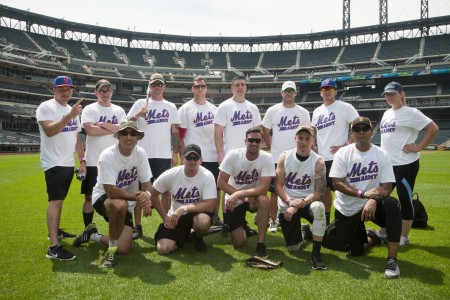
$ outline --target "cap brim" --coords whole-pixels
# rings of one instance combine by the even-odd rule
[[[386,94],[387,93],[395,93],[400,92],[394,89],[389,89],[391,90],[387,90],[382,93],[382,95]]]
[[[59,84],[61,85],[56,85],[52,87],[63,87],[67,86],[72,87],[76,87],[74,85],[66,84]]]
[[[196,151],[190,150],[192,151],[189,151],[182,156],[186,157],[190,154],[193,153],[199,157],[201,158],[201,154],[200,156]]]

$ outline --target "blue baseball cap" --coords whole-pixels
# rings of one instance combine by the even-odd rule
[[[320,90],[323,87],[332,87],[336,89],[337,89],[337,85],[335,81],[331,79],[326,79],[321,82]]]
[[[403,89],[402,85],[396,82],[390,82],[389,84],[385,86],[384,91],[382,94],[383,96],[386,93],[394,93],[401,92]]]
[[[53,82],[53,87],[58,87],[67,86],[75,88],[75,87],[71,78],[67,76],[59,76],[55,78]]]

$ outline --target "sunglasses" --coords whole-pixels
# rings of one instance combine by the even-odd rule
[[[193,86],[195,89],[199,89],[202,88],[203,89],[207,87],[207,85],[195,85]]]
[[[357,133],[362,132],[367,132],[372,128],[369,126],[355,126],[357,127],[353,127],[352,130],[352,131]]]
[[[247,138],[247,140],[249,143],[253,143],[260,144],[262,141],[262,139],[258,138]]]
[[[110,89],[106,90],[97,90],[98,93],[103,94],[107,94],[111,92],[112,90],[113,89]]]
[[[134,131],[122,131],[121,130],[120,135],[124,136],[128,136],[129,135],[133,137],[137,136],[138,134],[138,132]]]
[[[191,161],[192,160],[197,161],[201,158],[198,156],[189,156],[185,157],[186,160]]]
[[[296,91],[293,89],[287,89],[282,92],[285,94],[294,94]]]
[[[164,83],[160,82],[154,82],[156,83],[151,83],[150,86],[155,87],[160,87],[164,85]]]
[[[324,91],[329,92],[333,92],[337,90],[333,87],[323,87],[322,86],[321,91],[326,92]]]

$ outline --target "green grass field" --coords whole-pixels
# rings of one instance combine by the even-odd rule
[[[205,255],[195,252],[193,245],[189,244],[167,257],[159,256],[155,250],[153,235],[161,220],[158,214],[143,220],[145,238],[135,241],[131,255],[118,257],[118,265],[113,269],[100,268],[100,260],[105,248],[93,242],[74,248],[70,247],[72,239],[64,240],[68,249],[77,255],[76,260],[63,262],[45,258],[48,245],[45,215],[47,205],[44,176],[40,167],[38,155],[0,155],[0,172],[1,210],[2,216],[0,262],[1,271],[0,299],[227,299],[412,299],[450,299],[450,242],[449,238],[450,152],[424,152],[421,159],[421,168],[415,190],[425,205],[429,215],[429,227],[425,229],[413,229],[410,235],[412,245],[401,249],[399,254],[401,279],[385,280],[383,274],[387,251],[385,247],[374,247],[370,253],[357,258],[349,258],[346,253],[323,249],[328,271],[312,271],[310,261],[311,243],[293,255],[286,250],[281,232],[268,234],[266,244],[271,258],[283,261],[283,268],[267,271],[245,267],[245,259],[254,253],[256,242],[255,237],[250,238],[246,246],[240,250],[233,249],[228,238],[221,238],[219,234],[212,234],[204,238],[210,249]],[[74,180],[63,208],[61,227],[78,234],[83,228],[81,209],[80,183]],[[96,213],[95,220],[101,232],[106,232],[107,223]],[[248,214],[248,220],[252,226],[253,215]]]

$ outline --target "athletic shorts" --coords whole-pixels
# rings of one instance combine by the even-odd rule
[[[246,217],[246,212],[248,211],[253,212],[250,210],[250,206],[248,202],[245,202],[240,205],[235,207],[233,211],[227,210],[229,209],[226,210],[227,216],[227,220],[229,227],[229,231],[231,232],[238,228],[247,224]]]
[[[329,176],[330,171],[333,161],[325,161],[326,171],[326,177],[327,187],[334,191],[335,190],[333,186],[332,180]]]
[[[212,173],[214,177],[216,182],[217,182],[218,177],[219,173],[219,166],[218,162],[202,162],[202,164],[201,165]]]
[[[169,239],[175,241],[178,247],[183,247],[190,234],[193,224],[193,218],[199,213],[190,213],[188,212],[180,217],[176,226],[174,229],[169,229],[165,227],[163,223],[160,224],[155,234],[154,238],[156,242],[161,239]]]
[[[279,214],[279,220],[282,230],[283,235],[287,246],[296,245],[302,241],[301,226],[301,218],[308,220],[312,224],[314,218],[312,212],[310,212],[310,205],[299,209],[292,217],[291,221],[286,221],[284,218],[284,214],[282,213]]]
[[[87,173],[85,178],[81,183],[81,194],[92,196],[93,188],[94,187],[97,181],[97,177],[98,173],[97,167],[93,166],[88,166],[87,169]]]
[[[153,158],[148,159],[148,160],[152,174],[152,176],[153,176],[151,181],[153,182],[165,171],[171,168],[171,159]]]
[[[105,194],[103,195],[97,199],[93,205],[94,209],[105,219],[105,221],[109,223],[109,219],[105,214],[105,209],[104,202],[109,198],[105,195],[107,194]],[[127,210],[125,217],[124,224],[125,225],[131,227],[133,227],[133,221],[132,214]]]
[[[56,166],[45,171],[45,178],[48,197],[48,201],[63,200],[65,199],[68,193],[72,180],[74,176],[74,167],[66,167]]]

